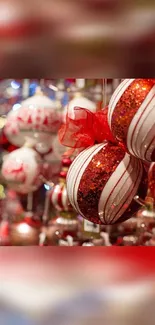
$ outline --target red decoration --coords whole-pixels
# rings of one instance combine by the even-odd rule
[[[73,162],[67,174],[67,190],[69,201],[77,212],[86,219],[94,223],[101,224],[112,224],[123,221],[131,216],[133,211],[129,212],[128,208],[138,208],[132,201],[138,190],[142,179],[143,168],[141,162],[136,158],[125,153],[123,149],[117,145],[106,141],[102,144],[94,145],[80,153]]]
[[[115,138],[122,143],[127,146],[129,153],[145,161],[154,161],[155,155],[155,143],[154,126],[155,112],[154,108],[155,102],[155,87],[153,79],[125,79],[117,88],[112,96],[109,104],[108,117],[108,121],[112,132]]]
[[[72,161],[69,157],[67,158],[68,157],[62,159],[62,166],[65,167],[70,167],[70,166],[72,162]]]
[[[70,118],[67,113],[66,119],[66,123],[60,128],[59,133],[59,137],[60,141],[64,146],[72,148],[78,148],[82,149],[93,145],[96,143],[102,143],[105,139],[110,141],[114,141],[113,137],[110,130],[107,119],[108,108],[107,108],[95,113],[93,113],[86,109],[77,107],[74,110],[74,119]]]
[[[18,147],[11,144],[10,143],[5,135],[3,131],[2,132],[0,135],[0,145],[3,145],[3,149],[9,152],[11,152],[17,149],[18,149]]]
[[[9,222],[4,220],[4,221],[1,222],[0,227],[0,241],[1,245],[5,246],[9,245],[8,246],[10,245],[9,234],[10,229],[9,228]]]

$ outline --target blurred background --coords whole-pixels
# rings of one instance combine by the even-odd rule
[[[79,322],[83,325],[96,323],[100,324],[107,323],[111,325],[116,324],[126,325],[131,323],[135,325],[145,324],[154,325],[154,303],[155,273],[154,250],[149,249],[131,248],[126,248],[122,250],[118,248],[107,249],[97,248],[84,248],[81,250],[77,248],[63,248],[59,249],[53,248],[32,248],[4,248],[0,250],[0,260],[1,264],[0,273],[1,282],[0,289],[0,324],[12,325],[13,324],[30,325],[34,324],[38,325],[43,324],[78,324]]]
[[[21,78],[26,75],[30,78],[50,77],[57,78],[62,76],[92,78],[95,76],[99,78],[105,77],[120,78],[126,76],[131,77],[135,76],[154,77],[154,64],[155,50],[154,46],[155,24],[155,10],[154,1],[130,0],[132,1],[122,0],[60,0],[56,1],[48,0],[29,0],[25,2],[18,0],[1,0],[0,5],[0,72],[2,77],[11,76],[17,78]]]

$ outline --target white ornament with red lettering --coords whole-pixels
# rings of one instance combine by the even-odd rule
[[[15,150],[9,154],[4,157],[4,160],[2,166],[2,170],[1,172],[3,177],[9,188],[11,188],[16,191],[20,193],[26,194],[30,192],[32,192],[38,189],[42,183],[39,176],[40,176],[42,169],[41,159],[39,155],[33,149],[26,147],[22,147],[22,148]]]
[[[19,109],[15,110],[11,110],[7,116],[6,125],[5,123],[4,132],[5,134],[10,143],[18,147],[19,147],[23,146],[25,142],[25,138],[23,133],[21,131],[20,133],[19,125],[19,121],[18,117],[19,113]]]
[[[19,126],[21,131],[29,137],[35,139],[36,148],[40,153],[44,153],[48,152],[48,151],[51,146],[53,137],[58,130],[61,124],[61,114],[56,111],[55,102],[50,99],[42,93],[40,89],[38,89],[35,95],[22,102],[22,105],[19,114]]]

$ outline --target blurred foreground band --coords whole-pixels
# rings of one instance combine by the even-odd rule
[[[80,324],[94,324],[94,320],[99,324],[106,322],[111,325],[116,324],[132,324],[136,325],[143,324],[154,324],[155,276],[155,271],[154,250],[150,248],[111,248],[104,249],[98,248],[72,248],[68,249],[64,248],[59,249],[55,248],[1,248],[0,253],[0,260],[1,264],[0,275],[1,279],[0,294],[1,303],[0,310],[0,324],[37,324]]]
[[[30,78],[51,77],[56,78],[69,76],[70,77],[102,78],[103,76],[112,78],[135,77],[153,77],[155,73],[155,48],[154,44],[155,28],[155,8],[153,0],[148,1],[102,0],[85,0],[81,1],[69,0],[60,0],[56,1],[50,0],[34,0],[24,2],[20,0],[1,0],[0,5],[0,73],[3,78],[13,76],[16,78],[21,78],[25,75]]]

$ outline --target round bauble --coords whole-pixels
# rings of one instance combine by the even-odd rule
[[[129,155],[120,147],[107,141],[101,144],[95,145],[81,152],[73,162],[68,172],[67,179],[67,190],[69,201],[76,211],[85,218],[94,223],[102,224],[113,224],[125,220],[132,216],[127,213],[128,208],[131,208],[131,204],[135,195],[137,192],[142,179],[143,169],[141,161],[132,156]]]
[[[78,97],[73,98],[65,108],[63,116],[63,121],[65,124],[66,120],[66,115],[68,114],[69,117],[73,119],[74,119],[74,109],[75,107],[79,107],[84,108],[94,113],[95,113],[97,108],[95,103],[90,100],[86,98],[81,96],[76,96]]]
[[[72,208],[69,202],[67,192],[66,185],[61,183],[56,185],[55,185],[51,191],[51,195],[50,196],[52,205],[56,210],[60,212],[61,211],[71,211],[72,209]]]
[[[39,245],[39,241],[40,229],[37,227],[29,225],[27,222],[23,221],[24,222],[16,223],[12,224],[10,227],[10,239],[11,245],[16,246],[24,246]]]
[[[29,137],[34,139],[38,147],[37,150],[40,149],[43,153],[48,152],[49,148],[51,148],[53,137],[58,130],[61,124],[61,113],[56,112],[55,103],[50,99],[44,95],[38,90],[38,92],[33,96],[22,102],[22,105],[19,114],[19,127],[23,134]]]
[[[26,147],[22,147],[22,148],[16,150],[12,152],[4,157],[4,161],[2,165],[2,170],[1,172],[3,177],[9,188],[11,188],[16,191],[24,194],[35,191],[42,183],[42,182],[39,177],[42,169],[41,159],[39,155],[37,154],[35,150]]]
[[[19,121],[18,116],[19,114],[19,110],[11,110],[7,116],[7,120],[4,128],[4,132],[6,136],[10,143],[18,147],[19,147],[23,146],[25,142],[25,138],[22,132],[20,132],[19,125]]]
[[[125,79],[117,88],[112,96],[109,104],[108,119],[110,127],[114,137],[119,141],[125,144],[129,152],[133,155],[145,161],[155,161],[155,121],[155,87],[153,79]]]

